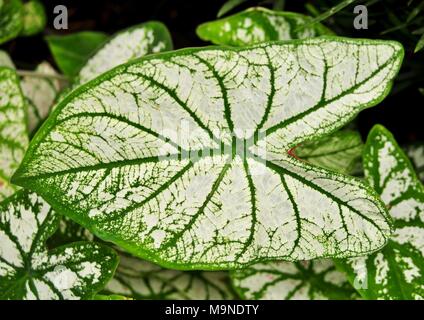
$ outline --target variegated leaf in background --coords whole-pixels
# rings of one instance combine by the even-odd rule
[[[197,33],[200,38],[206,41],[210,41],[216,44],[236,46],[243,46],[255,44],[267,41],[301,39],[333,34],[331,31],[318,22],[309,27],[299,28],[312,21],[312,18],[301,14],[289,12],[274,11],[259,7],[255,7],[228,17],[214,21],[204,23],[197,28]]]
[[[340,300],[356,299],[358,296],[355,290],[350,284],[344,274],[337,270],[331,260],[314,260],[310,261],[299,261],[294,263],[288,262],[271,262],[264,264],[257,264],[242,270],[234,271],[230,272],[234,287],[238,293],[243,299],[256,300],[260,299],[269,300],[319,300],[323,299]]]
[[[21,82],[21,86],[23,93],[28,100],[28,122],[29,132],[32,132],[39,127],[49,114],[50,111],[61,88],[59,80],[52,77],[42,77],[42,75],[47,75],[56,76],[57,72],[46,62],[42,62],[35,70],[36,73],[40,74],[40,76],[24,76]]]
[[[375,105],[387,95],[403,59],[403,48],[397,42],[326,37],[288,42],[272,42],[245,48],[211,48],[189,49],[149,56],[120,66],[70,93],[58,106],[32,141],[24,161],[14,177],[15,182],[38,192],[63,212],[104,240],[112,241],[133,254],[167,267],[214,270],[239,267],[266,260],[307,260],[320,257],[350,257],[370,253],[384,246],[391,231],[385,207],[372,189],[356,179],[313,166],[290,156],[289,151],[300,143],[331,133],[344,125],[362,110]]]
[[[80,85],[113,68],[119,65],[129,61],[152,53],[156,53],[171,50],[173,46],[171,37],[166,26],[159,22],[153,21],[137,25],[119,32],[97,50],[89,60],[84,65],[80,71],[75,85]]]
[[[363,146],[362,140],[359,132],[349,131],[338,131],[333,134],[314,141],[308,142],[300,145],[293,151],[296,156],[312,164],[325,168],[347,174],[351,174],[356,165],[361,158],[362,154]]]
[[[406,152],[411,161],[414,166],[416,172],[421,182],[424,182],[424,143],[417,143],[419,144],[414,144],[409,146],[406,148]]]
[[[18,167],[23,158],[28,145],[28,138],[26,120],[26,110],[25,99],[22,94],[19,84],[19,79],[14,70],[6,67],[0,67],[0,201],[13,194],[18,188],[12,185],[10,181],[11,176]]]
[[[229,275],[225,272],[184,271],[164,269],[159,266],[121,252],[120,257],[120,263],[113,279],[107,285],[104,292],[111,294],[116,294],[137,299],[160,299],[203,300],[227,300],[236,298],[230,286]]]
[[[394,232],[388,244],[380,251],[368,256],[351,259],[344,261],[336,261],[337,265],[348,274],[349,278],[364,298],[373,299],[424,299],[424,188],[416,175],[410,162],[391,134],[384,127],[376,125],[370,133],[364,151],[364,167],[367,180],[381,196],[387,206],[394,221]]]
[[[43,4],[38,0],[31,0],[23,4],[22,13],[23,25],[22,29],[20,33],[21,36],[31,36],[43,31],[46,25],[47,19],[45,10]]]
[[[22,10],[23,6],[21,0],[3,0],[3,4],[0,8],[0,45],[18,36],[21,31],[23,27],[22,14]]]
[[[111,278],[118,263],[117,255],[110,248],[91,242],[79,242],[56,248],[48,251],[45,247],[45,241],[53,234],[57,227],[59,217],[42,198],[33,193],[24,190],[17,193],[0,204],[0,299],[26,299],[31,300],[38,299],[45,300],[68,299],[91,299],[96,292],[100,291]]]

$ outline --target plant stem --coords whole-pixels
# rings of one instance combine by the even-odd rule
[[[56,74],[47,74],[34,71],[22,70],[16,70],[16,73],[20,76],[30,77],[45,78],[55,79],[61,81],[67,82],[69,81],[68,78],[62,75]]]

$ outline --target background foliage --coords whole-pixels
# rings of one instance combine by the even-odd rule
[[[424,87],[424,50],[414,53],[418,42],[424,33],[424,0],[370,0],[368,1],[343,1],[351,4],[322,21],[340,36],[388,39],[400,41],[405,47],[406,53],[404,64],[391,94],[379,107],[366,110],[359,115],[357,124],[364,139],[374,123],[382,123],[394,134],[402,145],[424,140],[421,117],[411,117],[411,114],[419,114],[424,102],[424,95],[418,90]],[[34,37],[20,37],[1,46],[9,52],[19,69],[32,69],[43,60],[53,61],[46,43],[42,38],[47,35],[62,35],[87,30],[103,31],[110,34],[127,27],[148,20],[160,20],[169,28],[176,48],[200,46],[209,44],[200,40],[195,33],[196,27],[203,22],[216,19],[217,13],[226,1],[222,0],[201,1],[195,0],[165,0],[149,1],[127,0],[118,1],[108,0],[69,0],[61,1],[69,10],[69,30],[57,30],[53,29],[53,8],[59,3],[55,0],[43,0],[48,18],[46,31]],[[241,3],[227,14],[232,14],[249,7],[256,5],[308,14],[315,16],[326,12],[341,1],[337,0],[321,0],[315,1],[295,0],[271,0],[267,1],[246,0],[234,2]],[[357,30],[353,29],[354,5],[364,4],[368,7],[369,19],[369,30]]]

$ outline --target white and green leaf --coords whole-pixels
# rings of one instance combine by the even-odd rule
[[[300,39],[304,39],[326,35],[330,35],[334,33],[319,23],[313,25],[313,26],[300,29],[299,27],[311,22],[312,18],[298,13],[288,12],[274,11],[259,7],[254,7],[228,17],[214,21],[204,23],[199,26],[196,31],[199,37],[206,41],[210,41],[216,44],[236,46],[243,46],[256,44],[267,41]]]
[[[331,260],[323,260],[301,261],[293,263],[289,262],[271,262],[264,264],[257,264],[242,270],[232,271],[231,276],[234,288],[243,299],[256,300],[320,300],[324,299],[337,300],[343,300],[356,299],[358,296],[355,290],[350,284],[344,274],[337,270]]]
[[[22,9],[23,5],[21,0],[4,0],[3,4],[0,9],[0,45],[18,36],[21,31],[23,27],[22,16]]]
[[[376,125],[370,133],[364,151],[364,167],[367,180],[381,196],[382,199],[387,206],[394,221],[394,232],[387,246],[380,251],[371,255],[337,262],[341,269],[347,272],[350,280],[357,288],[364,298],[373,299],[424,299],[424,188],[417,177],[409,160],[390,133],[384,127]]]
[[[23,26],[20,35],[25,36],[31,36],[36,34],[40,32],[45,28],[47,20],[46,13],[43,5],[40,1],[36,0],[31,0],[23,4],[22,12]]]
[[[229,274],[222,272],[183,271],[164,269],[159,266],[146,261],[141,260],[124,253],[120,253],[120,263],[113,279],[107,285],[104,291],[109,294],[116,294],[142,300],[148,299],[187,300],[223,300],[236,299],[230,284]]]
[[[118,263],[117,255],[110,248],[91,242],[79,242],[64,246],[48,251],[45,247],[45,241],[53,234],[57,227],[59,217],[42,198],[25,190],[17,193],[0,204],[0,299],[26,299],[30,300],[39,299],[43,300],[70,299],[91,299],[96,292],[100,291],[111,278]]]
[[[10,178],[19,165],[23,158],[28,145],[28,137],[26,123],[26,104],[19,85],[19,79],[14,70],[4,67],[0,67],[0,158],[0,201],[11,195],[17,190],[17,186],[13,186],[10,182]]]
[[[43,75],[49,76],[54,76],[58,74],[46,61],[37,66],[35,72],[39,76],[24,76],[21,81],[21,85],[23,93],[28,101],[28,124],[29,132],[34,132],[48,116],[57,96],[60,91],[61,87],[59,80],[52,77],[43,77]]]
[[[103,73],[119,65],[140,57],[153,53],[172,50],[172,42],[170,34],[165,25],[159,22],[153,21],[131,27],[118,33],[97,50],[97,51],[84,65],[80,71],[76,83],[77,85],[85,83]]]
[[[351,174],[351,173],[362,156],[363,145],[361,137],[359,133],[354,131],[338,131],[331,135],[309,142],[299,145],[294,151],[296,156],[312,164],[335,171],[347,174]]]
[[[323,169],[294,158],[289,153],[294,146],[330,133],[343,126],[363,109],[375,105],[386,96],[402,61],[403,49],[398,43],[372,40],[354,40],[330,37],[298,41],[266,43],[248,48],[211,48],[189,49],[149,56],[118,67],[70,93],[57,107],[32,141],[26,156],[13,181],[38,192],[64,213],[103,239],[112,241],[135,255],[168,267],[183,269],[201,268],[210,270],[234,268],[266,260],[308,260],[321,257],[350,257],[370,253],[384,246],[391,231],[386,209],[372,189],[356,179]]]
[[[46,40],[52,55],[55,61],[62,73],[71,78],[77,75],[81,68],[94,53],[109,37],[105,34],[100,32],[86,31],[60,36],[47,36]]]

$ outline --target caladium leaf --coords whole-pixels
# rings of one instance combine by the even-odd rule
[[[21,31],[23,26],[22,19],[22,4],[21,0],[4,0],[3,4],[0,9],[0,44],[8,41],[16,37]]]
[[[326,299],[337,300],[354,299],[358,297],[357,293],[348,281],[345,275],[336,269],[332,261],[327,259],[298,262],[293,263],[289,262],[278,262],[254,265],[245,269],[231,272],[231,277],[235,288],[240,296],[244,299],[286,300],[316,300]]]
[[[7,67],[13,69],[15,68],[14,64],[10,57],[8,53],[2,50],[0,50],[0,67]]]
[[[169,267],[183,268],[222,269],[239,267],[266,259],[285,260],[308,260],[319,257],[351,257],[371,252],[382,247],[391,231],[385,208],[372,189],[355,179],[312,166],[289,155],[289,151],[300,143],[331,132],[342,126],[363,109],[375,105],[386,95],[402,61],[403,49],[397,42],[358,40],[331,37],[290,42],[268,43],[242,49],[222,48],[189,49],[146,57],[118,67],[70,93],[57,107],[32,141],[26,156],[13,181],[38,192],[64,213],[103,239],[112,241],[133,254]]]
[[[148,54],[171,50],[172,48],[172,41],[168,30],[165,25],[160,22],[153,21],[131,27],[118,33],[114,36],[101,47],[97,51],[85,64],[80,71],[78,77],[76,85],[82,84],[111,69],[130,60],[144,56]]]
[[[45,38],[55,61],[61,71],[67,76],[71,78],[77,75],[81,68],[95,51],[99,47],[108,39],[107,35],[100,32],[85,31],[83,32],[75,33],[63,36],[49,36]]]
[[[164,269],[159,266],[146,261],[141,260],[124,253],[120,253],[120,263],[113,279],[107,285],[104,292],[111,294],[117,294],[141,300],[150,299],[170,299],[193,300],[225,300],[234,299],[235,296],[230,285],[228,273],[222,272],[180,271],[176,270]]]
[[[32,132],[46,119],[55,100],[60,90],[60,83],[57,79],[45,77],[24,76],[21,82],[21,87],[24,94],[28,101],[28,123],[29,131]],[[46,61],[38,65],[35,71],[42,75],[57,75],[57,73]]]
[[[36,34],[42,31],[45,27],[47,19],[43,4],[37,0],[32,0],[25,3],[22,10],[23,27],[19,35],[26,36],[31,36]]]
[[[338,266],[346,271],[351,281],[357,288],[363,297],[370,299],[424,299],[424,284],[423,280],[424,268],[424,188],[416,176],[408,159],[389,132],[384,127],[376,125],[370,133],[364,151],[364,166],[366,178],[369,182],[381,196],[394,220],[394,232],[390,241],[381,251],[368,256],[337,262]]]
[[[225,18],[201,24],[196,31],[199,37],[206,41],[210,41],[216,44],[221,44],[235,46],[242,46],[255,44],[267,41],[299,39],[303,39],[332,34],[331,31],[319,23],[313,25],[313,26],[300,29],[299,26],[312,22],[312,18],[301,14],[289,12],[274,11],[259,7],[255,7]]]
[[[423,183],[424,181],[424,143],[419,143],[421,144],[414,144],[407,147],[406,150],[408,156],[411,160],[417,174],[419,178]]]
[[[58,216],[42,198],[23,189],[0,204],[0,299],[40,299],[44,300],[63,299],[85,299],[92,298],[95,293],[103,288],[112,276],[118,262],[117,255],[109,248],[95,243],[85,242],[80,242],[47,251],[45,247],[45,242],[53,233],[57,227]]]
[[[296,156],[312,164],[325,168],[347,174],[350,174],[358,161],[361,157],[363,148],[362,138],[358,132],[350,131],[339,131],[326,137],[302,144],[296,148],[293,152]]]
[[[25,100],[19,86],[19,80],[14,70],[4,67],[0,67],[0,201],[13,194],[18,188],[10,183],[10,179],[13,173],[18,167],[24,156],[28,143],[28,138],[26,124],[26,109]]]

